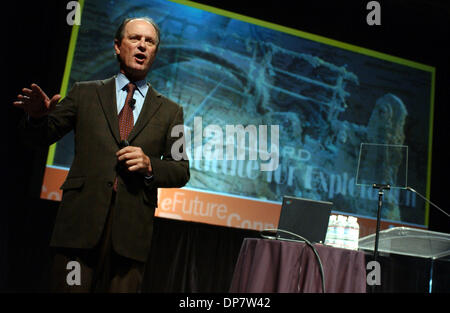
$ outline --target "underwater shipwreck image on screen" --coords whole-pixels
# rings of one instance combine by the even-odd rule
[[[408,146],[408,185],[423,194],[428,193],[429,181],[433,100],[434,68],[403,59],[328,39],[188,2],[155,0],[137,1],[113,0],[85,0],[67,85],[68,90],[77,81],[104,79],[117,74],[119,69],[113,46],[115,30],[124,18],[132,16],[150,16],[161,28],[161,44],[155,61],[146,79],[157,91],[183,106],[185,127],[190,136],[187,145],[190,162],[191,179],[185,188],[280,203],[284,195],[334,202],[334,210],[362,216],[375,217],[377,210],[378,191],[368,186],[356,186],[355,181],[361,142]],[[424,202],[407,191],[393,188],[385,193],[382,218],[420,225],[426,225],[426,208]],[[74,153],[73,131],[51,147],[47,167],[69,170]],[[245,135],[245,160],[227,159],[225,133],[229,125],[241,126]],[[250,159],[252,130],[258,137],[264,128],[259,126],[267,126],[267,152],[276,149],[271,143],[277,143],[277,152],[265,158],[260,154]],[[374,168],[390,167],[384,178],[396,180],[396,169],[405,160],[399,155],[386,160],[386,164],[373,163]],[[216,158],[206,158],[197,149],[215,146]],[[263,171],[263,165],[271,163],[273,167]]]

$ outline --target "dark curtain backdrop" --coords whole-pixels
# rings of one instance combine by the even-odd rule
[[[19,142],[15,130],[16,125],[23,115],[21,110],[12,107],[12,103],[21,89],[35,82],[51,95],[59,92],[63,73],[71,29],[66,23],[67,1],[54,0],[29,2],[11,1],[5,8],[4,29],[2,49],[3,96],[2,115],[7,123],[1,123],[5,142],[2,151],[6,158],[1,164],[3,196],[0,212],[0,291],[42,291],[45,286],[49,261],[48,244],[58,203],[38,199],[47,150],[29,150]],[[368,26],[365,21],[367,11],[365,7],[368,1],[323,0],[315,1],[258,1],[257,6],[254,2],[201,0],[205,3],[238,13],[419,62],[436,66],[436,84],[431,191],[431,200],[449,211],[448,185],[450,152],[447,147],[450,89],[450,58],[450,13],[448,1],[432,0],[402,0],[380,1],[382,8],[382,26]],[[242,237],[250,235],[245,231],[174,221],[158,220],[155,226],[155,242],[145,285],[149,291],[226,291]],[[430,217],[430,230],[450,232],[450,222],[439,212],[431,208]],[[447,281],[437,279],[434,286],[444,286],[449,290]],[[444,262],[435,265],[436,272],[448,268]]]
[[[259,237],[258,232],[210,225],[156,218],[155,223],[154,236],[150,255],[145,274],[143,292],[228,292],[230,286],[235,264],[237,260],[244,237]]]

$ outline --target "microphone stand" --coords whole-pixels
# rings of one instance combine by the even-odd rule
[[[377,261],[378,255],[379,235],[380,229],[381,213],[382,203],[384,192],[384,190],[390,190],[391,187],[390,184],[373,184],[373,188],[378,190],[378,198],[377,219],[376,229],[375,242],[374,253],[373,255],[374,261]],[[375,285],[372,285],[372,291],[373,293],[375,289]]]

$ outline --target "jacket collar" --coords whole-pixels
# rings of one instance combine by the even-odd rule
[[[97,91],[101,105],[109,126],[110,130],[118,145],[119,145],[120,141],[118,114],[117,110],[115,86],[115,76],[101,81],[99,87],[98,85]],[[161,105],[162,101],[161,95],[153,89],[149,83],[147,83],[149,88],[144,101],[143,107],[135,124],[128,138],[128,142],[132,145],[133,139],[140,133],[150,120],[156,113]]]

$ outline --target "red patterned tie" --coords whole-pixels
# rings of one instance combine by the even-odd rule
[[[130,103],[133,98],[133,95],[136,88],[136,85],[132,83],[128,83],[126,86],[127,91],[127,95],[124,106],[118,116],[119,120],[119,128],[120,136],[121,140],[126,140],[134,125],[133,110]],[[118,180],[116,176],[114,183],[113,188],[117,193],[117,186]]]
[[[119,128],[121,140],[126,140],[134,125],[133,111],[131,107],[130,103],[133,98],[133,94],[136,88],[136,85],[132,83],[128,83],[126,87],[128,93],[126,98],[125,103],[119,115]]]

